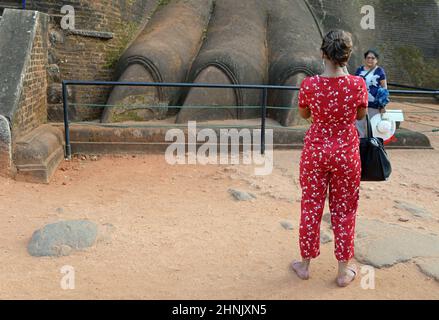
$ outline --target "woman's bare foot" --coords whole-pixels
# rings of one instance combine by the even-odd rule
[[[308,280],[309,278],[309,269],[308,271],[309,265],[309,260],[307,261],[294,261],[291,263],[291,267],[295,272],[300,279],[304,280]]]
[[[358,272],[357,269],[356,265],[348,266],[347,265],[343,267],[342,266],[340,270],[339,268],[339,273],[337,277],[336,282],[339,287],[345,287],[349,285],[355,278]]]

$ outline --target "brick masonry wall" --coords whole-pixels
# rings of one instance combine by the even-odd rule
[[[354,38],[357,51],[350,68],[351,73],[359,65],[363,63],[362,53],[369,48],[377,48],[381,54],[380,63],[386,70],[390,82],[412,85],[422,85],[439,87],[439,79],[426,79],[428,72],[419,80],[419,66],[425,67],[424,71],[434,68],[439,68],[439,1],[435,0],[357,0],[353,1],[341,0],[307,0],[314,10],[318,19],[325,31],[335,28],[341,28],[354,33]],[[361,9],[363,5],[372,5],[375,9],[375,30],[363,30],[360,25],[362,16]],[[419,50],[418,55],[413,51]]]
[[[61,80],[114,80],[115,64],[123,51],[149,19],[157,5],[158,0],[103,0],[96,1],[80,0],[62,1],[34,0],[28,2],[28,8],[50,14],[48,69],[48,121],[62,121],[62,101]],[[71,87],[69,91],[69,101],[79,104],[106,104],[110,88],[101,87]],[[102,32],[110,32],[114,34],[113,39],[108,39],[71,34],[66,30],[61,29],[61,8],[65,5],[71,5],[75,10],[75,29]],[[69,116],[74,120],[93,120],[99,117],[103,109],[96,107],[71,107]]]
[[[13,120],[13,129],[12,134],[15,140],[19,137],[28,133],[33,129],[37,127],[41,124],[47,122],[47,78],[46,74],[47,60],[47,31],[39,24],[36,32],[31,54],[31,58],[25,70],[24,77],[23,87],[20,98],[19,106]]]

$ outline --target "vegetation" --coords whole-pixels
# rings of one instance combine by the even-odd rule
[[[400,64],[410,76],[413,80],[413,83],[417,86],[433,88],[439,88],[439,59],[425,59],[423,53],[419,48],[412,46],[402,46],[397,48],[397,54]]]

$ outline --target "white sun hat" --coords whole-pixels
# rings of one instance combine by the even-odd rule
[[[396,129],[396,123],[394,120],[390,120],[385,114],[375,114],[377,115],[373,116],[370,120],[373,133],[373,136],[381,138],[385,141],[390,139],[395,133]]]

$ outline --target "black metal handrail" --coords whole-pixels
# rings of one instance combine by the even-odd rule
[[[71,80],[62,80],[62,87],[64,120],[66,146],[65,147],[66,158],[71,159],[70,133],[68,113],[68,94],[67,90],[68,86],[135,86],[158,87],[203,88],[219,88],[242,89],[256,89],[262,91],[261,108],[261,154],[265,154],[265,139],[266,117],[268,90],[286,90],[297,91],[301,88],[290,86],[264,85],[253,85],[219,84],[197,83],[164,83],[142,82],[131,82],[109,81],[93,81]],[[439,95],[439,90],[434,91],[416,90],[389,90],[389,94],[402,95]],[[245,108],[245,106],[241,106],[240,107]]]

